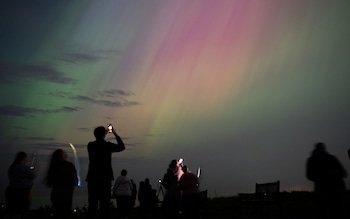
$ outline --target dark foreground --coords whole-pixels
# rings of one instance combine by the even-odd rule
[[[313,193],[307,192],[293,192],[289,193],[283,191],[280,195],[280,200],[279,204],[276,204],[265,206],[261,209],[254,206],[240,206],[238,197],[235,196],[231,197],[226,197],[212,198],[207,200],[205,208],[202,209],[202,219],[247,219],[262,218],[275,219],[279,218],[286,219],[308,219],[317,218],[317,209],[314,202]],[[39,219],[52,218],[47,212],[31,211],[26,219]],[[344,218],[350,218],[350,194],[348,191],[344,209],[345,209]],[[152,219],[163,219],[162,208],[157,208],[154,213]],[[134,219],[143,218],[139,213],[139,209],[135,207],[129,219]],[[85,213],[81,212],[73,214],[72,219],[85,219],[86,217]],[[116,209],[112,209],[112,213],[111,218],[116,219],[119,217]]]

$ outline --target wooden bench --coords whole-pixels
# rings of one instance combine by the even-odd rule
[[[268,205],[269,206],[273,206],[275,210],[279,211],[280,199],[280,181],[275,181],[277,182],[261,183],[256,183],[255,188],[255,193],[242,193],[238,194],[241,213],[244,210],[251,210],[255,212],[255,214],[262,216]],[[271,207],[268,208],[271,209]]]

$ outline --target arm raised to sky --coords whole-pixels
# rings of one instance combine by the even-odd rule
[[[122,140],[115,130],[113,126],[112,128],[112,132],[114,135],[116,139],[117,143],[118,144],[111,143],[113,144],[112,148],[112,152],[120,152],[124,150],[125,150],[125,146]]]

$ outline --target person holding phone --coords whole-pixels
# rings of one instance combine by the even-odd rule
[[[28,212],[31,202],[31,190],[33,185],[33,181],[36,177],[36,174],[33,168],[26,164],[28,158],[25,152],[22,151],[17,153],[15,158],[13,162],[8,169],[8,174],[9,184],[6,190],[5,195],[7,205],[5,211],[7,217],[12,218],[20,218]]]
[[[88,143],[87,147],[89,158],[89,162],[88,173],[86,178],[88,189],[88,218],[94,218],[97,213],[98,203],[99,203],[100,218],[110,218],[110,206],[111,188],[111,184],[114,179],[112,166],[111,163],[112,153],[116,152],[120,152],[125,150],[125,146],[122,140],[115,130],[113,126],[110,125],[110,128],[101,126],[95,128],[94,133],[96,140]],[[106,135],[109,133],[109,129],[111,129],[111,132],[115,137],[117,144],[105,140]]]
[[[200,219],[200,198],[199,181],[197,175],[191,172],[189,168],[187,166],[183,166],[182,169],[184,173],[181,177],[179,181],[179,185],[181,192],[181,197],[182,197],[181,201],[183,209],[184,217],[184,218],[189,219]]]

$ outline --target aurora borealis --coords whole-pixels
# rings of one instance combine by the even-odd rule
[[[268,0],[264,1],[246,0],[119,0],[55,1],[32,0],[28,1],[4,1],[0,10],[0,46],[0,105],[1,193],[7,185],[6,170],[17,151],[38,152],[38,177],[35,182],[34,201],[46,197],[50,190],[43,186],[42,179],[50,155],[56,147],[68,150],[71,160],[74,156],[69,146],[70,141],[76,146],[80,160],[82,179],[86,176],[88,164],[86,146],[93,139],[93,128],[112,123],[126,144],[127,150],[113,156],[114,172],[116,177],[122,168],[128,169],[130,177],[137,182],[149,176],[154,186],[164,173],[170,160],[182,157],[190,168],[194,170],[201,166],[203,175],[201,188],[208,189],[210,196],[226,196],[253,190],[256,182],[281,180],[281,190],[311,190],[313,185],[305,178],[305,162],[315,142],[322,141],[328,145],[328,151],[337,156],[348,170],[349,162],[346,152],[350,145],[349,61],[350,1],[300,0]],[[87,191],[84,185],[76,190],[76,199],[85,200]]]

